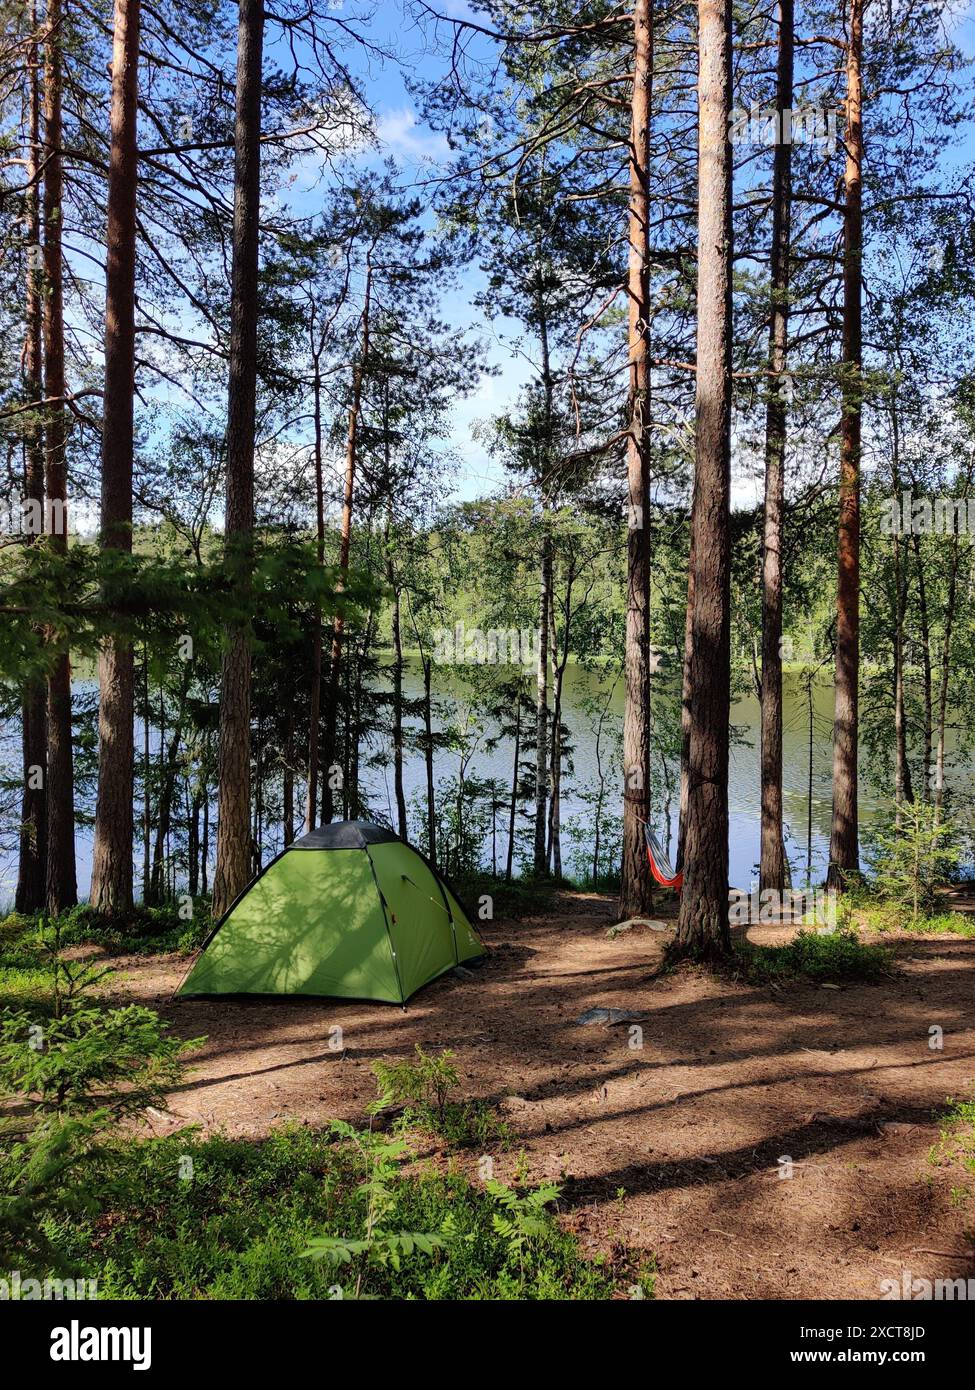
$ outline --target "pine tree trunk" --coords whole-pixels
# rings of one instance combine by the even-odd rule
[[[859,870],[858,821],[858,727],[861,419],[862,407],[862,179],[863,145],[861,76],[864,0],[849,0],[849,25],[847,69],[843,303],[843,363],[838,557],[837,624],[833,750],[833,805],[828,886],[841,891],[848,875]]]
[[[947,711],[949,696],[952,641],[957,602],[960,555],[960,543],[958,529],[953,529],[952,536],[948,591],[945,608],[937,706],[934,781],[934,825],[940,824],[944,798]],[[970,455],[963,494],[967,504],[971,489],[971,475],[975,456]]]
[[[163,902],[165,894],[166,846],[170,834],[173,804],[176,793],[176,785],[179,766],[178,762],[186,710],[186,701],[191,679],[191,668],[187,665],[182,679],[177,713],[168,746],[163,741],[161,731],[160,762],[160,779],[155,840],[150,878],[149,900],[155,903]]]
[[[899,827],[902,805],[913,800],[913,792],[907,746],[907,722],[905,704],[904,655],[904,631],[907,601],[906,557],[902,555],[902,546],[896,534],[893,538],[894,555],[895,613],[894,658],[895,754],[895,796],[897,823]]]
[[[764,539],[763,544],[761,720],[761,816],[760,891],[771,890],[783,894],[787,876],[782,817],[782,746],[783,742],[782,671],[782,560],[787,407],[784,378],[787,370],[788,303],[790,276],[791,197],[791,144],[781,130],[774,152],[771,266],[772,305],[769,334],[770,388],[766,418]],[[780,0],[776,95],[776,106],[781,118],[792,108],[794,52],[793,39],[793,0]]]
[[[208,890],[210,830],[210,792],[205,779],[201,788],[202,802],[202,820],[200,858],[200,893],[205,896]]]
[[[44,103],[44,194],[43,198],[45,294],[43,320],[45,363],[45,396],[51,400],[45,433],[45,476],[50,544],[54,551],[67,553],[67,481],[65,395],[62,247],[62,19],[61,0],[48,0],[45,46]],[[57,657],[48,677],[47,705],[48,846],[46,904],[51,915],[60,913],[77,903],[70,656],[67,650]]]
[[[316,609],[313,622],[312,657],[312,672],[310,688],[305,832],[315,828],[317,818],[323,639],[321,611]],[[325,547],[324,489],[323,474],[320,359],[316,353],[314,385],[314,456],[316,515],[316,553],[319,566],[324,567]]]
[[[505,881],[510,882],[513,875],[513,866],[516,826],[518,791],[518,781],[521,747],[522,695],[519,687],[515,703],[515,722],[513,762],[509,814],[508,837],[505,871]]]
[[[44,907],[47,852],[47,722],[45,685],[42,677],[25,681],[22,697],[22,732],[23,784],[15,906],[17,911],[28,915]],[[42,300],[43,278],[41,270],[40,205],[37,181],[41,159],[39,119],[40,96],[39,91],[40,44],[35,39],[30,48],[31,67],[27,99],[28,115],[27,188],[25,212],[27,253],[25,314],[26,328],[23,380],[26,401],[40,401],[43,396]],[[44,514],[44,447],[40,414],[30,413],[24,439],[25,470],[23,495]],[[36,31],[36,6],[32,4],[30,14],[31,28]],[[33,532],[26,537],[29,545],[35,540]]]
[[[683,858],[684,877],[675,953],[714,957],[730,951],[728,908],[728,767],[730,695],[730,442],[732,389],[731,366],[732,165],[729,132],[731,88],[731,0],[699,0],[699,141],[696,429],[695,493],[693,511],[694,598],[691,640],[687,802]]]
[[[907,599],[907,559],[906,550],[896,529],[892,537],[892,549],[894,588],[894,621],[893,644],[894,685],[895,765],[895,827],[900,830],[904,803],[914,800],[907,746],[907,730],[904,669],[905,665],[904,640]],[[900,433],[896,386],[891,397],[891,436],[892,496],[900,498]]]
[[[432,663],[431,658],[420,655],[423,665],[424,691],[424,748],[427,812],[428,852],[430,861],[436,868],[438,859],[434,767],[434,746],[432,722],[432,701],[431,697]]]
[[[241,599],[245,604],[253,545],[254,454],[256,399],[262,61],[264,18],[263,0],[240,0],[237,60],[231,332],[228,407],[225,530],[227,553],[238,572]],[[221,677],[217,847],[213,889],[213,916],[219,918],[248,883],[251,867],[250,804],[250,712],[251,654],[246,630],[236,625],[230,632]]]
[[[956,530],[952,536],[952,543],[948,593],[945,609],[942,642],[942,654],[937,703],[937,716],[935,740],[934,788],[934,818],[936,826],[940,821],[944,797],[945,745],[952,637],[957,595],[957,583],[959,559],[959,538]]]
[[[187,854],[188,864],[188,890],[190,895],[193,899],[198,895],[199,887],[200,820],[201,804],[201,798],[199,794],[194,794],[191,799],[189,821]]]
[[[400,591],[390,563],[390,581],[393,586],[392,634],[394,649],[393,692],[393,722],[394,786],[397,809],[398,832],[403,839],[407,838],[408,826],[404,779],[403,683],[403,658]]]
[[[569,655],[571,604],[574,575],[574,562],[570,556],[567,566],[561,653],[559,649],[558,633],[554,608],[554,584],[551,628],[552,640],[552,666],[554,687],[552,753],[552,786],[550,816],[550,850],[553,876],[560,881],[562,877],[561,835],[561,785],[563,750],[563,731],[562,720],[564,677]]]
[[[918,587],[918,619],[920,631],[922,664],[923,702],[922,800],[929,804],[931,800],[933,730],[933,671],[931,629],[922,549],[918,532],[913,532],[911,538],[915,557]]]
[[[634,11],[634,69],[631,103],[631,152],[629,166],[629,255],[628,278],[629,430],[627,446],[628,531],[627,536],[627,602],[624,669],[625,697],[623,724],[623,835],[619,916],[625,919],[652,910],[652,886],[643,828],[650,818],[650,643],[649,608],[650,574],[649,491],[651,467],[650,455],[649,264],[649,178],[651,103],[653,76],[653,12],[651,0],[636,0]]]
[[[681,741],[677,868],[682,869],[689,786],[689,756],[691,717],[691,662],[693,638],[694,600],[694,526],[692,497],[688,559],[688,570],[681,694]]]
[[[295,800],[294,757],[294,717],[291,705],[287,717],[283,753],[283,843],[286,848],[293,842],[295,836],[294,823]]]
[[[143,841],[142,890],[143,901],[148,902],[150,894],[151,850],[151,799],[150,786],[151,754],[150,745],[151,711],[149,685],[149,658],[147,645],[144,641],[142,657],[142,719],[143,737],[142,760],[143,798],[142,837]]]
[[[256,722],[253,752],[254,771],[253,794],[253,825],[251,835],[251,877],[260,871],[262,857],[264,813],[264,755],[265,747],[262,722],[259,716]]]
[[[353,371],[352,400],[349,412],[339,556],[339,590],[343,589],[349,567],[354,493],[357,463],[357,443],[363,381],[370,344],[370,309],[372,274],[371,261],[367,260],[361,333],[362,332],[360,357]],[[344,630],[344,615],[338,610],[334,618],[325,711],[323,754],[325,777],[322,792],[322,820],[329,824],[335,812],[329,771],[333,761],[335,749],[334,733],[338,704]],[[343,805],[348,806],[347,794]]]
[[[548,768],[548,657],[550,595],[552,575],[551,543],[548,531],[547,509],[543,502],[538,617],[538,646],[536,672],[536,794],[533,869],[537,876],[545,875],[547,864],[546,830],[547,826]]]
[[[550,875],[555,874],[555,843],[559,812],[560,778],[562,759],[561,734],[561,719],[558,664],[558,640],[555,610],[555,564],[553,555],[553,571],[549,594],[548,632],[549,636],[552,694],[552,712],[549,743],[549,763],[548,776],[549,792],[546,839],[546,872]]]
[[[115,0],[106,243],[105,375],[101,483],[101,545],[104,550],[132,553],[134,392],[138,60],[141,0]],[[91,905],[104,912],[125,912],[133,906],[134,660],[131,642],[111,635],[104,640],[99,655],[99,766],[91,891]]]

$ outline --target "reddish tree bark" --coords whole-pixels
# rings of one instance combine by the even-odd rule
[[[135,305],[138,75],[140,0],[115,0],[106,242],[105,375],[101,492],[101,544],[104,550],[132,553],[135,350]],[[123,912],[131,908],[133,892],[134,664],[132,643],[112,635],[104,641],[99,656],[99,767],[91,892],[91,905],[105,912]]]
[[[321,609],[316,609],[313,622],[312,651],[312,669],[309,704],[309,722],[307,764],[307,782],[304,826],[306,833],[315,828],[318,809],[319,738],[323,642]],[[314,371],[313,390],[314,449],[313,453],[316,509],[316,556],[319,567],[325,567],[325,529],[321,399],[320,344],[317,348],[313,343],[312,351]]]
[[[699,122],[696,443],[695,490],[692,517],[693,607],[689,676],[689,722],[686,807],[683,846],[683,883],[674,953],[715,957],[730,950],[728,911],[728,766],[730,694],[730,527],[731,328],[732,166],[729,132],[731,85],[731,0],[699,0]]]
[[[45,446],[46,527],[52,551],[67,552],[67,484],[64,347],[62,246],[62,17],[61,0],[49,0],[44,48],[44,194],[43,198],[45,295],[43,319],[45,396],[52,401],[46,421]],[[47,705],[48,852],[46,892],[47,911],[57,915],[77,902],[75,843],[70,657],[67,650],[57,657],[48,676]]]
[[[627,448],[628,529],[627,536],[627,604],[624,669],[625,695],[623,730],[623,837],[619,914],[622,919],[646,913],[652,909],[652,888],[643,827],[650,817],[651,748],[649,719],[650,663],[649,587],[650,581],[649,491],[650,481],[650,366],[648,346],[649,312],[649,174],[651,103],[653,72],[653,10],[650,0],[636,0],[634,11],[634,61],[631,103],[628,296],[629,422]]]
[[[225,539],[227,553],[237,568],[241,599],[246,602],[253,545],[256,403],[262,60],[265,15],[263,0],[239,0],[236,95],[233,252],[231,295],[231,330],[228,403]],[[251,877],[250,784],[250,714],[251,654],[247,631],[240,625],[231,629],[221,675],[217,849],[213,888],[213,916],[221,917]]]
[[[847,77],[842,349],[843,359],[838,556],[837,619],[833,751],[833,808],[827,885],[841,891],[848,875],[859,870],[858,827],[858,707],[860,546],[860,474],[862,390],[862,171],[863,155],[862,96],[863,0],[849,0],[849,28],[846,61]]]

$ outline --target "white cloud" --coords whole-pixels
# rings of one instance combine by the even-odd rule
[[[449,156],[449,148],[443,136],[419,124],[415,112],[410,108],[404,107],[385,112],[378,116],[376,123],[376,136],[382,152],[409,159],[442,160]]]

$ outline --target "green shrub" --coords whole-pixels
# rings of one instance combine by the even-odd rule
[[[524,874],[510,881],[481,872],[461,875],[455,883],[461,902],[472,910],[475,928],[478,924],[477,908],[481,898],[486,896],[491,898],[493,919],[505,917],[516,919],[540,915],[553,910],[556,902],[557,885],[550,878],[536,878],[531,874]]]
[[[947,935],[956,935],[969,938],[975,937],[975,917],[969,914],[949,911],[936,913],[910,921],[906,926],[910,931],[924,934]]]
[[[22,1116],[6,1116],[0,1130],[0,1245],[7,1268],[17,1268],[24,1276],[66,1272],[72,1267],[50,1233],[60,1223],[96,1212],[97,1206],[92,1190],[92,1172],[99,1152],[94,1143],[106,1117],[96,1112],[82,1117],[63,1118],[55,1116],[21,1126]]]
[[[50,1232],[80,1275],[97,1281],[99,1297],[107,1299],[323,1299],[355,1296],[360,1255],[353,1253],[352,1261],[306,1258],[310,1232],[351,1242],[362,1239],[366,1201],[361,1187],[373,1177],[369,1135],[360,1145],[342,1136],[296,1126],[276,1131],[261,1143],[217,1137],[202,1139],[186,1131],[165,1138],[119,1143],[111,1153],[110,1179],[104,1164],[94,1194],[105,1211],[101,1217],[60,1222]],[[431,1245],[431,1253],[399,1250],[399,1260],[369,1260],[359,1291],[385,1299],[606,1299],[626,1296],[634,1285],[650,1297],[653,1277],[627,1254],[586,1260],[575,1238],[547,1216],[525,1262],[493,1222],[501,1207],[491,1194],[455,1172],[402,1171],[406,1152],[387,1158],[394,1171],[382,1178],[389,1197],[380,1228],[390,1234],[415,1232],[442,1235],[444,1246]]]
[[[961,859],[957,828],[932,804],[920,800],[904,803],[900,809],[901,826],[875,834],[869,852],[876,890],[884,900],[908,910],[912,923],[930,912],[938,903],[939,891],[951,878]]]
[[[212,928],[208,900],[200,898],[192,901],[192,915],[186,915],[190,909],[184,904],[172,903],[149,907],[137,905],[124,914],[102,914],[84,902],[53,919],[41,914],[31,917],[13,912],[0,922],[0,945],[12,946],[17,942],[28,942],[39,934],[46,935],[57,931],[60,946],[98,945],[109,951],[148,954],[179,950],[187,954],[197,948]]]
[[[320,1235],[311,1239],[301,1256],[315,1260],[323,1260],[337,1268],[349,1265],[355,1272],[354,1297],[362,1297],[364,1279],[369,1271],[389,1269],[399,1275],[404,1260],[431,1256],[445,1248],[454,1235],[453,1226],[446,1218],[438,1231],[418,1231],[388,1228],[390,1221],[395,1219],[397,1204],[393,1186],[397,1173],[397,1163],[407,1152],[406,1141],[366,1132],[360,1133],[344,1122],[333,1122],[331,1130],[353,1145],[368,1167],[368,1176],[356,1189],[363,1206],[360,1236]]]
[[[82,1115],[97,1110],[111,1119],[137,1115],[150,1105],[163,1103],[166,1092],[180,1079],[183,1055],[203,1039],[186,1042],[166,1035],[168,1027],[155,1012],[138,1004],[109,1010],[89,1007],[71,1007],[63,1014],[42,1022],[26,1011],[8,1013],[0,1022],[0,1096],[16,1098],[35,1115]]]
[[[893,958],[889,949],[880,945],[863,943],[855,929],[844,928],[826,932],[799,931],[791,942],[782,946],[761,946],[745,942],[736,950],[736,960],[740,973],[753,984],[792,978],[804,978],[819,982],[845,979],[874,980],[891,970]]]
[[[459,1086],[459,1076],[453,1064],[453,1051],[445,1050],[435,1057],[425,1053],[420,1045],[415,1045],[416,1060],[405,1059],[393,1062],[378,1060],[372,1064],[377,1080],[377,1097],[367,1109],[373,1115],[400,1106],[405,1107],[397,1120],[398,1128],[415,1129],[442,1136],[451,1146],[486,1145],[499,1141],[505,1148],[510,1140],[508,1128],[484,1102],[454,1100],[449,1094]]]
[[[87,995],[109,973],[96,962],[67,959],[63,953],[63,921],[30,927],[31,962],[41,973],[41,986],[33,1000],[33,1008],[5,1009],[0,1019],[0,1103],[4,1112],[0,1126],[0,1236],[3,1246],[19,1254],[22,1267],[65,1268],[65,1262],[44,1223],[92,1206],[92,1174],[102,1138],[122,1117],[137,1117],[151,1104],[163,1104],[167,1090],[179,1080],[184,1052],[197,1044],[169,1037],[166,1026],[152,1010],[136,1004],[108,1010],[87,1003]],[[23,946],[28,939],[22,924],[15,924]]]
[[[36,921],[18,914],[11,914],[0,922],[0,1008],[19,1008],[29,1003],[40,1004],[46,1000],[52,985],[50,960]]]
[[[184,904],[170,902],[155,906],[136,905],[124,914],[102,914],[87,904],[80,904],[58,920],[64,944],[97,944],[111,951],[149,954],[177,950],[188,952],[196,949],[211,927],[208,900],[200,899]]]

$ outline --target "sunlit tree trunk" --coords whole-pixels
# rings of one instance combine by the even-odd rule
[[[521,748],[522,697],[520,687],[515,699],[515,718],[514,745],[511,788],[508,823],[508,839],[505,869],[505,881],[510,882],[512,878],[516,830],[519,768]]]
[[[894,583],[893,610],[894,625],[893,638],[895,763],[895,822],[898,829],[901,825],[903,804],[914,800],[907,746],[907,725],[905,705],[905,663],[904,640],[907,603],[907,560],[906,547],[895,528],[892,538],[893,577]],[[892,496],[899,499],[901,490],[900,471],[900,427],[896,385],[891,394],[891,444]]]
[[[101,546],[107,551],[132,553],[134,394],[138,60],[139,56],[140,0],[115,0],[106,243],[105,369],[101,493]],[[104,640],[99,655],[99,766],[91,891],[91,905],[104,912],[124,912],[132,906],[133,886],[134,708],[134,656],[131,641],[111,635]]]
[[[636,0],[633,13],[634,45],[629,171],[628,355],[629,379],[627,462],[627,595],[624,672],[625,694],[623,725],[623,834],[619,914],[622,919],[648,912],[652,907],[651,879],[643,827],[650,818],[650,782],[651,768],[650,713],[650,545],[649,522],[650,449],[649,268],[649,175],[651,104],[653,76],[653,12],[651,0]]]
[[[339,553],[339,591],[345,586],[349,568],[354,494],[357,464],[357,444],[363,382],[370,348],[370,317],[372,274],[371,261],[367,260],[361,331],[360,355],[353,369],[351,405],[349,411]],[[324,779],[322,791],[322,820],[330,823],[334,813],[334,805],[331,772],[335,748],[334,734],[338,705],[344,631],[344,614],[338,609],[334,616],[325,709],[323,749]],[[343,804],[348,805],[347,795]]]
[[[239,599],[246,605],[253,546],[259,236],[262,57],[265,14],[262,0],[239,0],[235,134],[234,209],[225,525],[226,552],[236,572]],[[220,917],[247,884],[251,871],[250,788],[250,755],[251,652],[246,630],[237,622],[230,631],[222,668],[220,706],[217,845],[213,889],[213,916]]]
[[[693,506],[693,607],[689,677],[689,723],[686,813],[683,844],[683,880],[675,953],[714,957],[730,950],[728,907],[728,773],[730,693],[730,453],[732,388],[731,367],[732,165],[729,129],[731,90],[731,0],[699,0],[699,132],[696,433],[695,492]]]
[[[312,655],[312,669],[309,704],[306,805],[304,826],[306,833],[316,827],[318,803],[319,751],[323,641],[321,612],[317,608],[313,620]],[[316,556],[319,567],[323,567],[325,558],[325,536],[320,357],[320,345],[316,351],[313,347],[314,376],[313,391],[314,448],[313,455],[315,483],[316,518]]]
[[[47,731],[46,695],[43,677],[25,681],[22,698],[22,724],[23,784],[15,908],[28,915],[44,907],[47,858]],[[40,401],[43,396],[42,289],[39,183],[41,164],[39,113],[40,106],[39,73],[41,58],[40,44],[35,36],[31,44],[27,97],[28,138],[25,207],[25,240],[27,246],[23,385],[26,401]],[[24,495],[42,515],[44,504],[44,453],[41,415],[30,413],[24,439]],[[30,5],[30,24],[36,37],[36,5]],[[34,543],[33,532],[26,537],[27,543]]]
[[[542,531],[538,610],[536,680],[535,782],[536,788],[533,866],[535,874],[542,875],[546,870],[546,837],[548,782],[548,705],[549,625],[551,575],[552,570],[551,545],[548,529],[547,510],[543,503],[542,516]]]
[[[791,140],[782,128],[774,151],[771,265],[771,312],[769,338],[770,382],[766,421],[764,534],[763,547],[761,719],[761,816],[760,891],[773,890],[781,894],[786,886],[787,868],[783,839],[782,786],[783,700],[782,688],[782,557],[787,419],[786,391],[791,218]],[[776,107],[783,126],[792,107],[793,71],[793,0],[780,0],[776,94]]]
[[[836,657],[833,747],[833,805],[828,877],[829,887],[841,890],[848,875],[859,870],[858,819],[858,729],[861,417],[862,411],[862,180],[863,146],[861,77],[864,0],[849,0],[849,27],[846,64],[847,77],[843,295],[843,363],[839,516]]]
[[[45,427],[45,482],[47,498],[47,526],[53,551],[67,552],[67,481],[64,348],[62,241],[62,26],[61,0],[49,0],[44,51],[44,193],[43,200],[45,293],[43,319],[45,396],[51,401]],[[46,895],[47,911],[57,915],[77,902],[70,654],[66,651],[57,657],[48,677],[47,706],[48,849]]]

